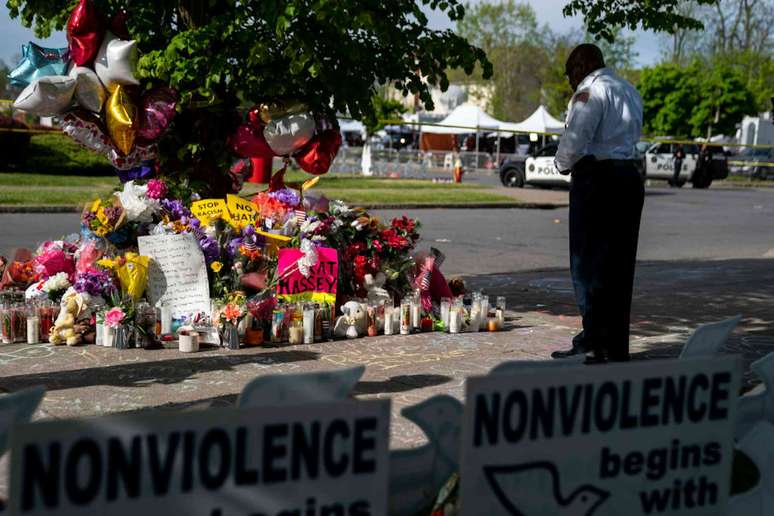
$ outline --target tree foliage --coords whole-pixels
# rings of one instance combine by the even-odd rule
[[[671,63],[663,63],[653,67],[644,69],[638,86],[643,99],[645,133],[683,137],[706,137],[710,125],[714,134],[734,134],[736,126],[745,114],[753,114],[757,111],[753,93],[746,87],[744,79],[738,69],[725,65],[718,65],[709,69],[701,61],[697,60],[686,67]]]
[[[207,179],[222,172],[229,163],[224,141],[238,121],[237,109],[262,101],[293,98],[307,103],[318,113],[348,112],[357,119],[374,114],[372,99],[377,84],[393,83],[404,95],[415,94],[427,108],[432,108],[429,86],[448,87],[447,70],[459,68],[470,74],[478,65],[487,78],[493,73],[484,52],[450,30],[431,30],[422,5],[442,11],[452,20],[462,19],[466,10],[457,0],[281,0],[94,0],[95,5],[109,17],[122,9],[128,13],[128,30],[142,53],[138,72],[147,84],[168,84],[180,91],[182,111],[162,148],[166,166],[187,176]],[[11,17],[19,17],[25,26],[32,26],[41,38],[63,28],[76,1],[46,0],[6,0]]]
[[[613,42],[617,29],[626,28],[633,30],[639,27],[648,30],[671,33],[680,28],[698,30],[703,28],[702,23],[680,9],[683,0],[570,0],[564,7],[563,12],[565,16],[581,15],[589,32],[597,37]],[[717,0],[695,0],[699,4],[711,4]]]

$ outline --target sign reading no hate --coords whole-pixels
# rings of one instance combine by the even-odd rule
[[[219,409],[198,412],[157,414],[37,423],[20,426],[12,435],[10,514],[15,515],[163,515],[244,516],[327,515],[366,516],[386,514],[389,420],[389,400],[344,402],[288,407],[268,407],[245,410]]]
[[[601,367],[577,366],[474,378],[468,379],[462,451],[461,488],[462,515],[551,516],[714,515],[725,514],[733,449],[733,430],[742,364],[734,357],[662,361]]]

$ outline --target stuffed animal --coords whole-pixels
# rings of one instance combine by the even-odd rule
[[[355,338],[365,334],[367,321],[366,310],[361,302],[354,301],[350,301],[341,306],[342,315],[338,318],[334,327],[334,335],[338,337]]]
[[[74,346],[81,343],[81,336],[76,330],[75,322],[82,313],[87,305],[87,300],[83,298],[85,294],[78,293],[71,287],[62,298],[60,312],[50,332],[49,342],[56,345],[66,344],[69,346]]]
[[[367,299],[369,305],[378,305],[383,302],[383,303],[387,304],[391,302],[391,297],[388,291],[383,287],[387,279],[385,274],[379,271],[375,276],[371,274],[366,274],[364,277],[364,286],[367,291]]]

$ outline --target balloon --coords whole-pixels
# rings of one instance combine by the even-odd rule
[[[254,128],[248,124],[243,124],[238,127],[236,131],[229,140],[229,144],[234,154],[244,158],[253,157],[266,157],[270,158],[274,156],[273,151],[264,138],[262,131]]]
[[[143,139],[152,141],[156,139],[164,132],[175,115],[175,109],[177,101],[177,94],[170,88],[164,87],[160,87],[151,90],[142,96],[140,114],[140,128],[138,134]]]
[[[295,114],[307,111],[308,107],[304,104],[296,100],[282,100],[268,103],[263,103],[256,106],[260,117],[263,123],[266,124],[270,123],[273,119],[280,118],[290,114]]]
[[[26,87],[17,98],[14,103],[14,108],[44,116],[51,116],[63,113],[71,104],[77,80],[67,76],[48,76],[37,79]]]
[[[150,145],[136,145],[130,154],[125,156],[121,155],[116,148],[112,148],[108,153],[108,158],[114,167],[119,170],[120,177],[120,171],[132,169],[139,166],[144,162],[155,160],[157,156],[157,147],[154,143]]]
[[[295,157],[296,161],[301,169],[311,174],[318,175],[325,174],[329,169],[332,162],[335,158],[342,141],[341,134],[337,129],[327,129],[314,137]]]
[[[142,180],[152,178],[155,172],[154,167],[149,164],[141,164],[141,165],[128,169],[122,169],[116,170],[121,183],[125,183],[129,181]]]
[[[138,112],[137,108],[123,86],[118,85],[109,98],[107,104],[105,111],[108,132],[117,149],[124,155],[128,155],[132,150],[137,133],[138,123]]]
[[[41,47],[32,42],[30,42],[22,47],[22,58],[15,69],[8,74],[9,81],[11,86],[22,88],[27,86],[36,79],[47,76],[62,76],[66,74],[69,58],[69,52],[67,48],[55,49]]]
[[[107,97],[107,93],[101,82],[96,74],[92,69],[85,67],[75,67],[70,71],[69,76],[76,79],[76,84],[74,96],[77,103],[83,108],[93,112],[100,113]]]
[[[124,11],[120,11],[114,15],[110,22],[109,30],[120,39],[125,40],[129,40],[131,39],[130,35],[128,31],[127,24],[128,14]]]
[[[117,38],[112,33],[107,32],[97,55],[94,65],[95,72],[107,89],[111,92],[119,85],[139,85],[139,81],[134,76],[139,55],[135,40],[122,40]]]
[[[258,106],[253,106],[247,113],[248,122],[255,128],[261,128],[264,124],[264,123],[261,117],[261,108]]]
[[[106,154],[113,150],[113,146],[105,131],[102,122],[94,115],[86,111],[75,110],[70,112],[65,115],[61,123],[62,131],[82,146],[92,151],[102,154]]]
[[[105,34],[105,25],[104,21],[90,0],[81,0],[72,12],[67,24],[67,36],[72,60],[79,66],[89,65],[96,57]]]
[[[315,128],[315,121],[311,113],[306,113],[291,114],[283,117],[272,119],[263,130],[263,134],[268,144],[275,153],[280,156],[289,155],[302,147],[311,139],[314,134]]]

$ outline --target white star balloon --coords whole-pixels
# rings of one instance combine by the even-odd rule
[[[76,79],[66,76],[47,76],[35,80],[22,90],[14,103],[14,108],[43,116],[51,116],[61,114],[71,105],[76,85]]]
[[[69,76],[76,79],[75,94],[75,99],[79,106],[89,111],[97,113],[101,112],[104,103],[107,97],[107,93],[95,71],[87,67],[75,67],[70,71]]]
[[[105,87],[111,92],[119,85],[138,85],[139,81],[135,77],[135,73],[139,55],[135,40],[121,40],[108,31],[105,37],[96,58],[94,65],[95,72]]]

